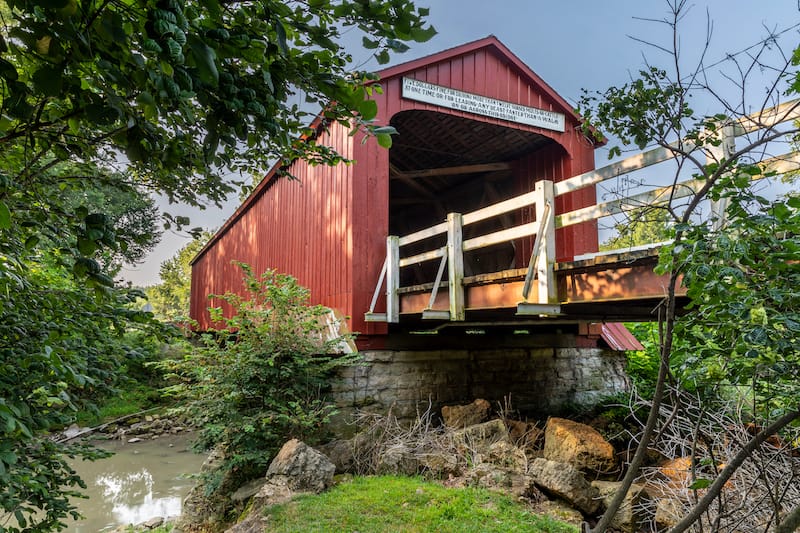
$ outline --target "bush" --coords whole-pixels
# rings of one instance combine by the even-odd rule
[[[356,355],[333,356],[345,337],[327,338],[326,318],[331,314],[327,308],[308,305],[309,291],[299,285],[293,277],[269,270],[257,277],[248,265],[238,263],[244,272],[244,284],[249,298],[229,293],[219,297],[233,309],[232,318],[223,318],[221,308],[212,309],[212,319],[226,326],[203,336],[201,345],[174,366],[175,374],[183,378],[183,384],[172,389],[188,395],[187,411],[203,426],[196,446],[203,449],[222,445],[225,459],[216,474],[217,480],[230,473],[241,480],[263,474],[270,460],[285,440],[296,437],[312,444],[322,435],[325,424],[334,412],[334,406],[324,397],[335,369],[356,362]]]

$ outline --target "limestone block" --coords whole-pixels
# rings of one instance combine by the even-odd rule
[[[545,430],[544,458],[554,461],[569,463],[579,470],[601,473],[613,472],[617,466],[617,460],[613,446],[604,439],[600,433],[590,426],[565,419],[552,417],[548,420]]]
[[[296,439],[292,439],[283,446],[270,465],[267,472],[267,479],[277,476],[286,476],[288,480],[288,487],[292,490],[309,491],[317,493],[321,492],[331,485],[336,467],[325,455]]]
[[[587,481],[581,473],[569,464],[549,460],[542,458],[536,458],[532,463],[528,473],[542,490],[565,500],[572,506],[591,516],[600,508],[599,492]]]
[[[673,528],[683,517],[686,513],[683,503],[679,500],[672,498],[663,497],[658,499],[656,503],[655,522],[658,531],[665,531]]]
[[[482,453],[488,450],[493,443],[505,440],[509,442],[509,434],[503,421],[498,419],[495,419],[484,423],[470,426],[460,430],[453,432],[453,439],[456,444]]]
[[[451,428],[462,428],[478,424],[487,420],[491,411],[491,406],[489,402],[483,399],[476,399],[473,403],[466,405],[444,406],[442,409],[442,416],[445,426]]]
[[[609,526],[627,533],[636,533],[645,524],[651,520],[647,513],[649,497],[643,485],[634,483],[627,492],[625,498]],[[591,485],[597,489],[605,507],[610,503],[622,482],[600,481],[593,481]]]
[[[548,516],[554,519],[580,527],[584,520],[583,516],[580,511],[574,509],[564,502],[557,500],[546,500],[536,505],[535,510],[536,513]]]

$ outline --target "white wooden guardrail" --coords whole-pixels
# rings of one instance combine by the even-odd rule
[[[446,221],[402,237],[392,236],[387,237],[387,255],[365,321],[399,323],[400,307],[400,269],[436,259],[440,260],[428,307],[423,312],[422,319],[461,321],[465,320],[464,289],[464,252],[536,235],[517,312],[521,315],[558,315],[560,311],[554,273],[556,229],[621,213],[646,206],[661,205],[697,193],[703,186],[705,181],[692,179],[558,215],[554,213],[555,198],[675,158],[673,150],[679,146],[677,142],[667,147],[655,148],[595,170],[587,172],[557,183],[546,180],[537,181],[535,190],[466,214],[449,213]],[[735,153],[734,138],[792,120],[800,120],[800,98],[739,119],[718,128],[713,133],[722,141],[716,146],[704,147],[707,161],[721,161]],[[527,207],[534,207],[536,221],[504,229],[469,239],[463,239],[463,227]],[[800,169],[800,155],[792,153],[761,161],[762,175],[752,177],[757,180],[767,174],[779,174]],[[447,234],[447,245],[401,258],[401,249],[405,246],[423,241],[442,234]],[[449,310],[432,310],[442,281],[445,268],[448,272]],[[726,205],[712,202],[712,222],[718,226],[722,223]],[[386,313],[374,312],[385,279],[386,283]],[[537,299],[532,303],[529,298],[534,278],[537,283]],[[685,151],[694,147],[688,140],[680,144]]]

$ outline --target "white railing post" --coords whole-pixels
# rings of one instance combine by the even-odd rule
[[[716,146],[710,145],[706,148],[707,154],[707,163],[714,161],[718,163],[729,160],[735,151],[735,129],[733,124],[729,122],[719,123],[717,130],[709,135],[719,140],[720,144]],[[717,200],[711,200],[711,207],[712,229],[716,231],[720,229],[724,224],[726,215],[726,211],[729,203],[728,198],[724,197]]]
[[[386,278],[386,294],[387,322],[392,323],[399,323],[400,304],[399,293],[399,237],[395,236],[388,236],[386,241],[387,245],[387,257],[386,261],[387,265]]]
[[[554,185],[552,181],[542,180],[536,183],[535,189],[537,193],[536,210],[537,216],[548,217],[546,222],[542,221],[542,226],[545,230],[542,236],[541,249],[536,267],[537,271],[538,291],[538,304],[558,304],[558,298],[557,289],[555,281],[554,266],[556,255],[555,232],[555,208]],[[548,204],[553,208],[545,209]]]
[[[462,225],[463,227],[462,215],[458,213],[449,213],[447,216],[447,223],[448,229],[447,233],[448,280],[449,301],[450,307],[450,319],[454,321],[461,321],[465,320],[465,304],[463,280],[464,275],[463,244]]]

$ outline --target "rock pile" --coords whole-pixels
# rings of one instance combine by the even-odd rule
[[[425,441],[448,445],[427,448],[416,443],[391,442],[375,454],[374,447],[369,453],[380,456],[371,473],[422,474],[437,478],[450,487],[476,486],[509,493],[529,503],[534,511],[576,525],[596,521],[619,488],[623,471],[614,448],[598,431],[587,425],[563,418],[550,418],[543,429],[523,421],[504,419],[489,419],[489,404],[483,399],[470,404],[443,409],[444,428],[437,429],[436,438]],[[287,442],[271,464],[265,477],[246,484],[228,496],[240,507],[248,509],[248,514],[226,533],[247,533],[264,531],[263,508],[290,500],[296,493],[320,493],[331,485],[334,473],[355,473],[370,436],[366,431],[348,440],[336,440],[316,450],[297,440]],[[634,484],[629,490],[611,526],[612,530],[627,532],[662,530],[671,526],[682,511],[683,503],[643,482]],[[207,519],[189,495],[177,531],[193,531],[191,515],[201,521]],[[666,483],[684,483],[687,479],[683,461],[674,461],[664,466],[662,476]]]
[[[64,441],[82,438],[117,440],[130,443],[134,443],[157,438],[163,435],[173,435],[193,430],[190,425],[181,420],[158,414],[147,414],[145,415],[133,415],[121,418],[113,422],[92,428],[88,427],[80,427],[74,424],[67,428],[60,434],[54,436],[55,440]]]

